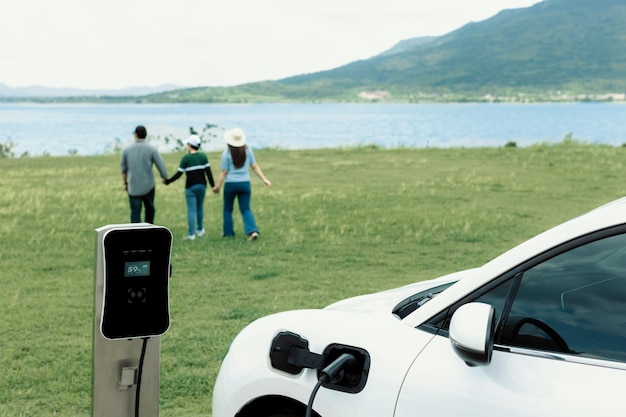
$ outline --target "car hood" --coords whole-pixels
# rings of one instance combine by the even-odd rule
[[[396,288],[375,293],[348,298],[334,303],[324,308],[326,310],[342,311],[365,314],[376,313],[391,312],[400,302],[413,295],[444,284],[461,280],[473,275],[477,269],[471,269],[463,271],[457,272],[434,279],[419,282]]]

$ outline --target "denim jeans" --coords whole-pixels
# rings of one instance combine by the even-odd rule
[[[145,195],[139,196],[131,196],[129,193],[129,201],[130,205],[131,213],[130,217],[131,223],[141,223],[141,217],[142,205],[145,206],[145,223],[154,223],[155,212],[156,210],[154,205],[155,189],[154,187],[150,192]]]
[[[255,222],[254,216],[250,208],[251,192],[251,184],[248,180],[247,182],[228,182],[224,183],[224,191],[223,196],[224,200],[223,211],[223,236],[234,236],[233,211],[235,198],[237,198],[240,212],[242,216],[245,235],[248,235],[253,232],[258,232],[257,226]]]
[[[188,234],[190,236],[195,234],[197,230],[203,230],[203,206],[206,193],[206,186],[202,184],[196,184],[188,188],[185,189],[185,196],[187,208]]]

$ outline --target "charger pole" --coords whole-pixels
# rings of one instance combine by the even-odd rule
[[[139,233],[155,226],[145,223],[136,223],[132,224],[110,225],[96,229],[95,306],[93,344],[93,374],[92,399],[93,417],[135,417],[137,386],[141,356],[144,338],[111,339],[104,337],[101,330],[105,292],[105,259],[104,238],[107,233],[113,230],[135,230]],[[139,404],[139,417],[157,417],[159,412],[160,354],[160,335],[148,337],[143,360]]]

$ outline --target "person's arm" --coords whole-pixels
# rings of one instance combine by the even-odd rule
[[[210,186],[214,188],[215,184],[214,178],[212,174],[212,169],[211,171],[210,165],[208,165],[205,170],[205,173],[209,182]]]
[[[176,173],[170,178],[168,179],[167,177],[163,178],[163,182],[166,186],[173,182],[180,178],[184,172],[185,172],[188,165],[186,161],[186,155],[182,157],[182,158]]]
[[[159,171],[161,177],[164,181],[168,179],[167,169],[165,163],[163,159],[156,149],[154,151],[153,161],[156,166],[158,171]]]
[[[214,193],[219,193],[221,187],[226,177],[227,171],[225,170],[221,170],[216,183],[213,187],[212,189]]]
[[[177,170],[177,171],[172,177],[168,179],[168,178],[163,179],[163,183],[166,185],[168,185],[173,182],[180,178],[182,176],[183,172],[179,170]]]
[[[125,190],[128,191],[128,179],[127,175],[128,169],[126,156],[126,152],[124,151],[121,158],[120,162],[120,166],[124,185]]]
[[[256,163],[251,165],[251,168],[259,178],[263,181],[265,185],[269,187],[272,185],[270,181],[266,178],[258,164],[257,165]]]

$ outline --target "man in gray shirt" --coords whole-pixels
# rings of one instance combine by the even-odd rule
[[[123,151],[121,161],[121,170],[126,191],[128,192],[131,212],[131,223],[137,223],[141,222],[142,203],[145,208],[145,222],[150,223],[154,223],[155,210],[154,202],[155,190],[155,184],[153,172],[153,165],[156,165],[162,179],[167,179],[168,177],[165,164],[157,149],[152,145],[146,142],[147,131],[145,127],[140,125],[135,128],[135,141]]]

